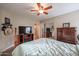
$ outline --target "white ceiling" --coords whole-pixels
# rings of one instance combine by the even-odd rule
[[[28,17],[30,19],[36,19],[43,20],[48,18],[57,16],[61,15],[74,11],[79,10],[79,3],[54,3],[46,4],[46,6],[51,5],[54,7],[48,11],[49,14],[48,15],[42,14],[39,16],[37,16],[37,13],[33,13],[29,11],[34,8],[35,4],[31,3],[3,3],[5,4],[0,4],[0,10],[1,8],[13,13],[14,13],[18,15]],[[43,5],[44,5],[44,4],[43,3]]]

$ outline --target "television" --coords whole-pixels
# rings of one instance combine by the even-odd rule
[[[19,26],[19,34],[31,34],[32,32],[32,27],[30,26]]]

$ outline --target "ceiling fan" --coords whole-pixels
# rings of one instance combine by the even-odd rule
[[[44,8],[44,6],[43,6],[39,3],[37,3],[38,11],[37,9],[35,10],[31,10],[31,12],[37,12],[38,17],[41,13],[43,13],[47,15],[48,14],[47,10],[52,8],[52,5]]]

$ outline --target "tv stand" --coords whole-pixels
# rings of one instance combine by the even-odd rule
[[[25,42],[28,42],[33,40],[33,34],[19,34],[18,36],[17,34],[17,39],[18,37],[17,42],[15,40],[15,46],[16,46]]]

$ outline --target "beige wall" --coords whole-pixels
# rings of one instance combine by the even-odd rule
[[[2,48],[2,43],[1,45],[2,40],[1,29],[2,20],[1,19],[2,18],[1,15],[1,9],[0,11],[0,44]],[[0,47],[0,52],[2,50]]]
[[[3,45],[1,44],[2,40],[1,29],[1,19],[0,22],[0,45]],[[0,50],[1,52],[1,47]]]
[[[76,11],[62,15],[51,18],[50,18],[43,22],[46,23],[53,23],[54,25],[55,31],[54,29],[53,35],[55,38],[56,39],[57,38],[57,34],[56,29],[63,26],[61,25],[64,23],[70,22],[70,26],[72,27],[76,27],[76,35],[79,34],[79,11]]]
[[[1,11],[0,16],[0,17],[2,20],[1,19],[2,22],[0,22],[0,26],[3,22],[4,23],[4,18],[7,17],[11,19],[11,23],[13,26],[14,29],[16,26],[17,30],[17,35],[18,33],[18,26],[32,26],[33,27],[33,26],[35,22],[35,20],[31,20],[27,18],[29,17],[20,16],[13,13],[9,13],[11,12],[5,10],[1,10],[0,13]],[[2,31],[0,31],[0,36],[1,34],[0,41],[0,50],[4,50],[9,47],[13,45],[14,43],[14,35],[13,34],[6,36],[4,36]],[[33,31],[34,33],[34,30]],[[2,38],[1,39],[1,37],[2,37]],[[32,28],[32,29],[33,29],[33,28]]]

